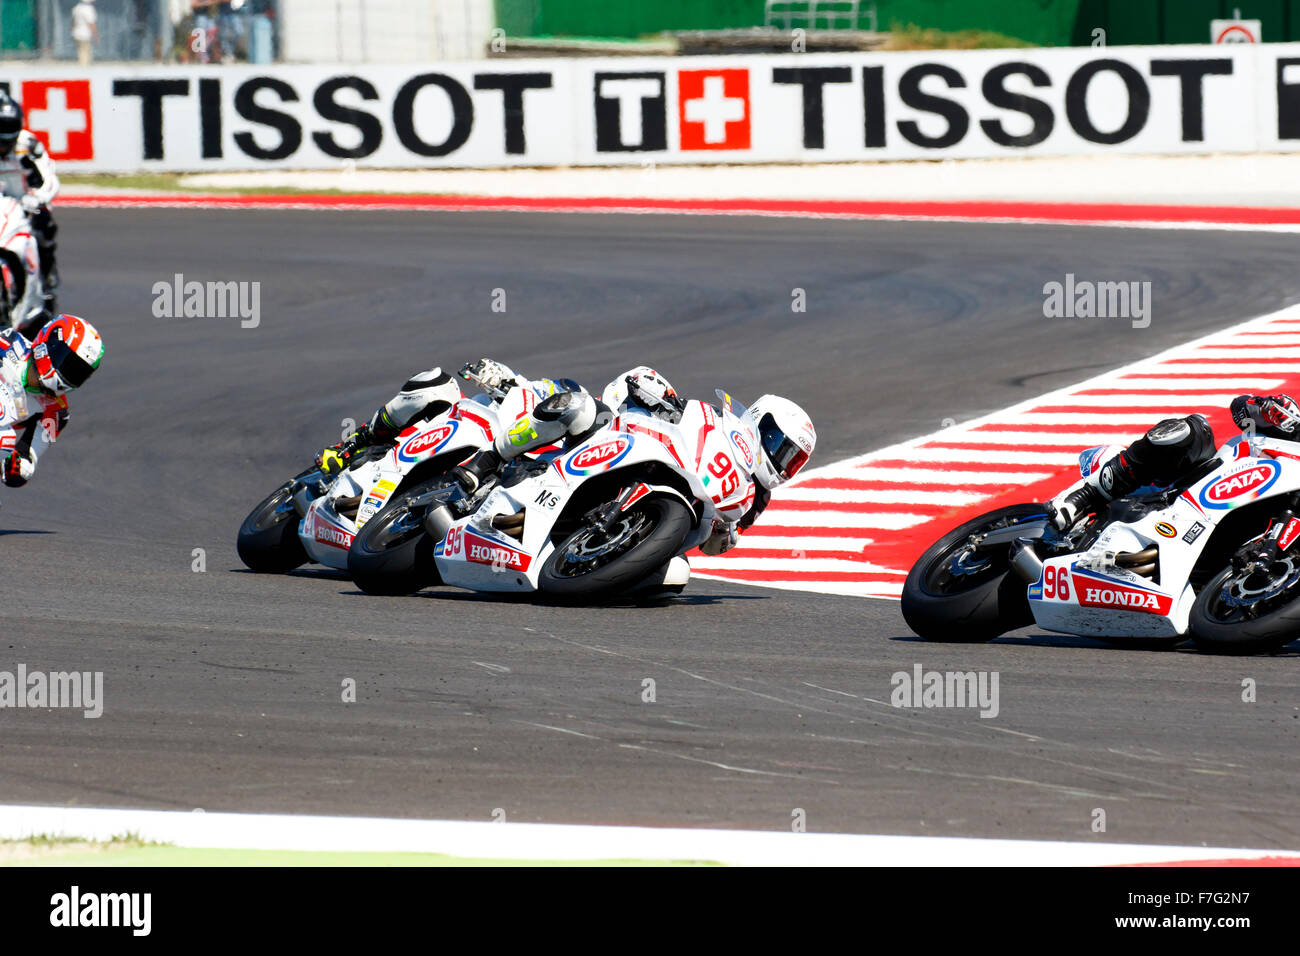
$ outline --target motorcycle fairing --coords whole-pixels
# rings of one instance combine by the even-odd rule
[[[1227,441],[1217,454],[1221,466],[1188,487],[1166,508],[1154,510],[1131,522],[1112,522],[1085,552],[1046,558],[1040,579],[1027,587],[1027,598],[1036,623],[1045,629],[1072,634],[1112,637],[1130,636],[1176,637],[1187,633],[1190,613],[1196,595],[1190,583],[1191,572],[1220,520],[1237,508],[1300,490],[1300,444],[1279,439],[1237,437]],[[1115,554],[1139,552],[1154,545],[1158,549],[1157,564],[1159,583],[1116,565]],[[1060,596],[1062,576],[1066,583],[1065,597]]]

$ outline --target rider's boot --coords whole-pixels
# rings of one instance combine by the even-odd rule
[[[43,299],[43,308],[51,314],[57,314],[57,290],[60,282],[59,275],[52,251],[50,251],[47,264],[44,248],[41,252]]]
[[[18,331],[29,340],[33,340],[43,327],[55,318],[54,314],[46,307],[34,307],[15,325]]]
[[[1121,452],[1048,502],[1049,515],[1057,528],[1062,531],[1068,530],[1082,517],[1096,510],[1104,504],[1129,493],[1141,484],[1139,477],[1135,474],[1125,452]]]
[[[58,244],[51,233],[56,231],[52,229],[44,233],[38,233],[37,238],[38,255],[44,293],[47,305],[50,311],[54,311],[55,293],[59,286],[60,280],[56,259],[56,253]]]
[[[487,479],[498,472],[504,462],[501,456],[493,449],[489,448],[478,453],[466,463],[451,470],[450,475],[468,495],[473,495]]]

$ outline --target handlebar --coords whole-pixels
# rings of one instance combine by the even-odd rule
[[[500,387],[488,384],[479,377],[478,370],[479,362],[466,362],[458,372],[461,378],[472,383],[497,400],[503,399],[509,390]]]

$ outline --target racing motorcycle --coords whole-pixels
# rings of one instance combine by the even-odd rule
[[[438,582],[482,592],[538,592],[555,600],[580,601],[656,597],[680,592],[689,581],[690,569],[684,554],[708,539],[715,519],[737,521],[754,500],[753,470],[759,441],[742,418],[745,408],[719,389],[720,407],[701,401],[683,402],[678,423],[627,411],[573,449],[555,449],[532,460],[516,460],[469,497],[455,483],[434,480],[390,502],[358,532],[348,556],[348,570],[362,590],[382,588],[385,575],[406,573],[403,559],[392,557],[419,540],[430,541]]]
[[[24,320],[47,309],[52,310],[56,307],[52,299],[47,302],[41,274],[39,252],[29,216],[21,201],[27,191],[25,175],[20,167],[10,164],[0,164],[0,286],[0,327],[16,326],[25,333],[32,331],[23,327]]]
[[[909,626],[926,640],[979,642],[1031,623],[1059,633],[1171,645],[1189,637],[1201,651],[1243,654],[1275,652],[1300,634],[1300,443],[1244,433],[1227,441],[1210,461],[1165,489],[1145,489],[1115,500],[1063,532],[1055,528],[1043,504],[1016,504],[979,516],[943,536],[923,554],[908,574],[902,595],[902,612]],[[1087,475],[1101,448],[1080,454],[1080,473]]]
[[[336,475],[328,476],[313,467],[286,481],[253,509],[240,526],[236,548],[242,561],[253,571],[282,574],[311,561],[340,571],[348,568],[348,553],[357,533],[392,499],[445,474],[491,444],[492,429],[496,426],[495,408],[478,400],[463,398],[442,413],[404,429],[391,446],[376,445],[358,454]],[[386,577],[378,586],[387,593],[407,593],[423,585],[433,575],[431,547],[412,540],[409,547],[393,557],[403,562],[401,571]]]

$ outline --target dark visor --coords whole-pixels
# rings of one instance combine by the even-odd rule
[[[775,421],[771,413],[764,415],[760,423],[761,439],[764,451],[772,465],[784,479],[793,478],[808,460],[808,454],[782,431]]]
[[[66,385],[72,388],[80,388],[94,371],[94,367],[79,356],[59,338],[52,336],[46,343],[52,365]]]

